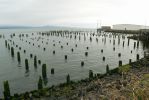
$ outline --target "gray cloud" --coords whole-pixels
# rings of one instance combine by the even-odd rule
[[[146,0],[0,0],[0,25],[4,24],[9,25],[7,24],[14,25],[36,25],[34,26],[43,25],[60,25],[83,26],[83,25],[95,27],[96,25],[96,21],[98,20],[102,20],[102,24],[105,25],[110,25],[118,23],[126,23],[143,24],[147,17],[149,17],[149,14],[146,13],[146,11],[149,7],[148,6],[148,1]]]

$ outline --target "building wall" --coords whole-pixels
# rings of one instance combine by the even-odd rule
[[[109,26],[101,26],[101,30],[106,31],[106,30],[110,30],[112,28]]]
[[[129,30],[136,30],[145,29],[149,29],[149,26],[138,25],[128,24],[115,24],[117,25],[113,25],[113,29],[116,30],[126,30],[124,29]]]

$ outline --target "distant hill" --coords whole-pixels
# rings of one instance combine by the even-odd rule
[[[27,28],[34,28],[30,26],[0,26],[0,29],[14,29]]]
[[[23,29],[36,28],[43,28],[56,29],[83,29],[88,30],[89,29],[90,30],[92,28],[87,28],[73,27],[59,26],[47,26],[49,25],[45,26],[8,26],[10,25],[6,26],[8,25],[4,26],[0,25],[0,29]]]

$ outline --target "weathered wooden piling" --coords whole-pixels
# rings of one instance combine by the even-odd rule
[[[53,54],[55,54],[55,50],[53,50]]]
[[[137,54],[136,59],[139,60],[139,54]]]
[[[85,56],[88,56],[88,52],[85,52]]]
[[[89,48],[90,47],[86,47],[87,51]]]
[[[41,64],[41,60],[38,60],[38,64]]]
[[[46,49],[47,48],[43,48],[44,52]]]
[[[105,61],[105,57],[103,57],[103,61]]]
[[[124,48],[125,41],[123,41],[123,46]]]
[[[65,60],[67,60],[67,55],[65,55]]]
[[[8,43],[8,50],[10,50],[10,45]]]
[[[5,40],[5,45],[7,49],[7,40]]]
[[[121,53],[118,53],[118,57],[121,57]]]
[[[24,53],[26,53],[26,50],[24,50]]]
[[[30,54],[30,58],[34,57],[32,56],[34,55]]]
[[[103,53],[103,49],[101,49],[101,53]]]
[[[14,57],[14,49],[15,48],[11,47],[11,56]]]
[[[25,66],[26,70],[29,70],[28,59],[25,59]]]
[[[74,50],[72,47],[71,51],[73,52]]]
[[[93,77],[93,71],[91,70],[89,70],[89,79],[92,79]]]
[[[136,46],[136,42],[134,42],[134,50]]]
[[[118,46],[120,43],[120,37],[118,40]]]
[[[43,84],[41,76],[39,77],[38,86],[38,90],[44,89],[43,88]]]
[[[84,66],[84,61],[82,61],[81,64],[81,66]]]
[[[66,77],[66,83],[69,84],[70,82],[70,77],[69,73]]]
[[[119,62],[119,66],[122,66],[122,61],[120,60]]]
[[[129,47],[130,40],[129,38],[128,41],[128,45]]]
[[[37,67],[37,58],[38,57],[34,56],[34,67]]]
[[[51,68],[51,74],[54,74],[54,68]]]
[[[46,64],[43,64],[42,67],[42,76],[44,79],[48,77],[47,76]]]
[[[129,59],[129,64],[133,63],[132,62],[132,59]]]
[[[11,95],[9,86],[9,82],[8,81],[4,81],[3,86],[4,84],[4,92],[3,90],[4,95],[4,99],[6,100],[10,100]]]
[[[113,47],[113,51],[115,51],[115,47]]]
[[[17,52],[17,58],[18,62],[21,62],[20,53],[21,52]]]
[[[137,42],[137,49],[139,46],[139,39]]]
[[[115,45],[115,40],[113,40],[113,45]]]
[[[77,44],[74,46],[77,47]]]
[[[92,41],[92,37],[90,37],[90,43]]]
[[[98,42],[98,38],[96,38],[96,42]]]
[[[109,74],[110,70],[109,69],[109,65],[107,63],[106,69],[106,73]]]

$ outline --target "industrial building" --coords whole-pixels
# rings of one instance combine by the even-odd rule
[[[117,24],[112,26],[114,27],[111,29],[116,30],[136,30],[145,29],[149,29],[149,26],[138,25],[132,24]]]

